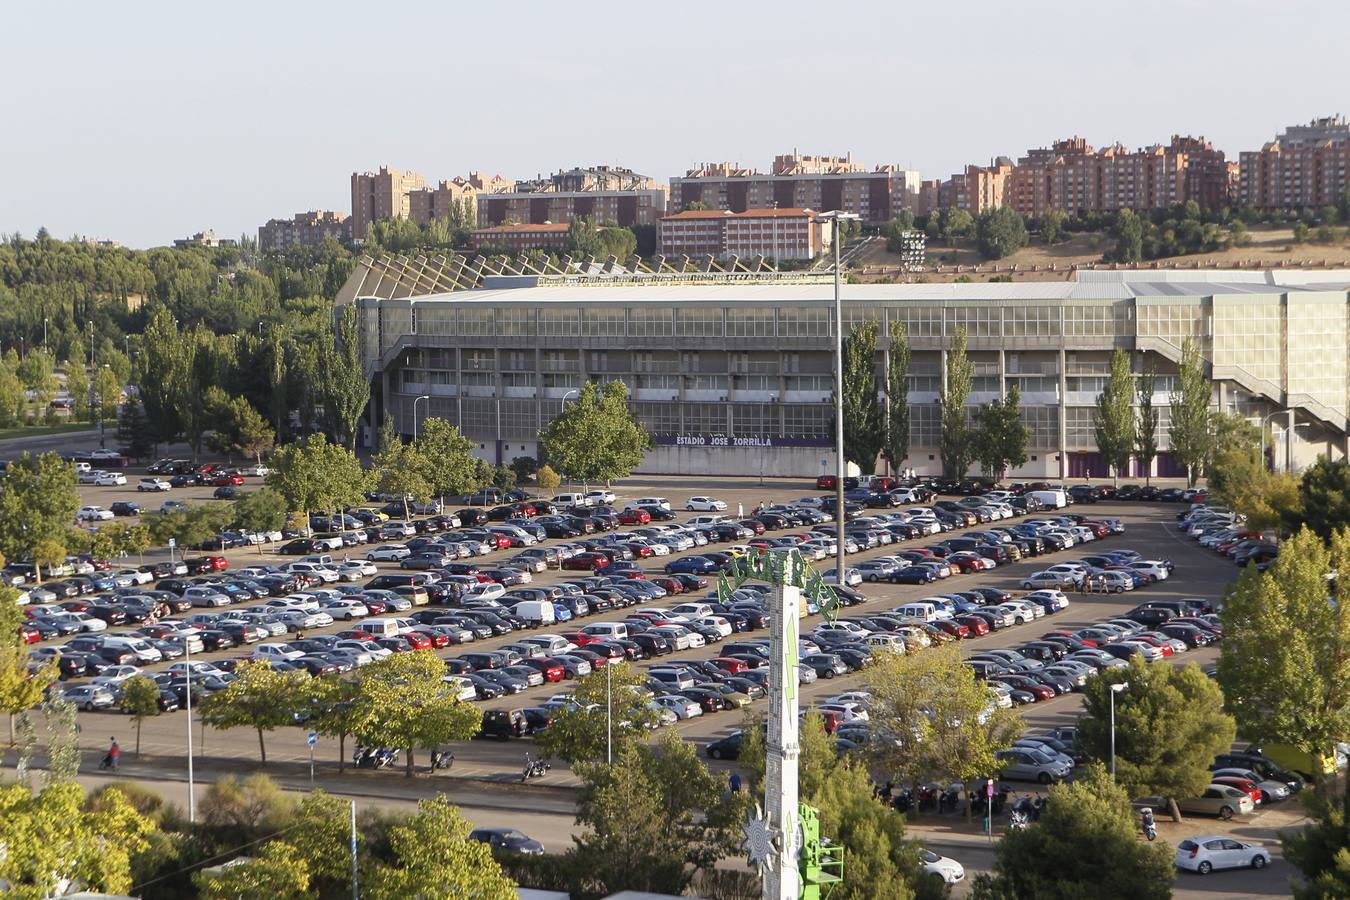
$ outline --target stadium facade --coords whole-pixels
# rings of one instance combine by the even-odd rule
[[[338,297],[360,316],[361,352],[372,382],[371,434],[387,414],[409,436],[426,416],[445,417],[478,444],[478,454],[496,463],[537,454],[537,433],[587,380],[627,382],[633,410],[656,441],[641,470],[648,473],[811,476],[832,465],[833,288],[828,274],[756,272],[734,263],[726,269],[659,263],[655,270],[631,271],[592,262],[539,272],[507,261],[469,268],[460,259],[386,257],[363,260]],[[1115,349],[1132,351],[1135,373],[1154,368],[1161,448],[1150,475],[1183,474],[1167,451],[1168,403],[1185,339],[1199,343],[1214,383],[1213,408],[1234,411],[1272,428],[1272,463],[1302,469],[1320,454],[1346,455],[1350,381],[1350,271],[1088,270],[1069,281],[844,286],[844,328],[873,318],[882,326],[876,373],[883,385],[891,328],[903,322],[912,351],[909,379],[911,450],[905,466],[938,474],[939,403],[946,355],[957,327],[965,327],[974,373],[973,408],[1018,385],[1030,437],[1029,460],[1010,477],[1065,479],[1109,474],[1094,442],[1092,415]]]

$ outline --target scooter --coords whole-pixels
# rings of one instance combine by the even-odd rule
[[[1149,809],[1144,811],[1142,825],[1146,839],[1150,842],[1154,841],[1157,836],[1157,832],[1156,823],[1153,814]]]
[[[433,769],[450,769],[453,763],[455,758],[453,753],[447,751],[431,750],[431,765]]]
[[[1011,810],[1009,817],[1009,822],[1008,826],[1009,830],[1022,830],[1028,828],[1030,823],[1026,814],[1017,810]]]

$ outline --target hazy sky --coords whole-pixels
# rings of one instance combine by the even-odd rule
[[[765,169],[778,152],[851,153],[862,163],[899,162],[930,178],[1077,133],[1093,143],[1141,146],[1181,133],[1203,134],[1231,155],[1257,148],[1284,126],[1350,109],[1343,40],[1350,31],[1350,4],[1340,0],[1194,0],[963,2],[594,2],[434,3],[236,2],[12,3],[0,15],[0,73],[6,86],[0,134],[0,231],[105,237],[143,248],[208,227],[233,237],[271,218],[313,208],[349,210],[349,174],[389,163],[439,180],[474,169],[519,178],[581,164],[614,163],[666,180],[699,161],[726,159]]]

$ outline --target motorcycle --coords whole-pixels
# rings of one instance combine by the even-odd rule
[[[542,759],[532,759],[527,752],[521,778],[522,783],[526,782],[529,778],[536,778],[543,777],[552,766]]]
[[[1151,810],[1144,810],[1142,825],[1146,839],[1150,842],[1154,841],[1157,836],[1157,830],[1155,820]]]
[[[367,768],[380,769],[392,767],[399,751],[386,748],[357,747],[353,755],[353,762],[357,768]]]
[[[433,769],[450,769],[453,763],[455,758],[453,753],[447,751],[431,750],[431,765]]]
[[[1022,830],[1028,828],[1030,823],[1027,814],[1018,810],[1014,809],[1010,811],[1008,829],[1011,830]]]

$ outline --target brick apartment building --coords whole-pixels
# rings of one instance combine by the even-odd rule
[[[610,221],[625,227],[636,225],[655,225],[666,212],[667,189],[649,177],[621,167],[595,166],[561,171],[553,175],[517,183],[508,189],[485,192],[477,198],[477,222],[481,229],[512,222],[534,224],[569,223],[575,218],[588,218],[597,224]]]
[[[380,219],[409,218],[411,209],[410,192],[426,188],[425,177],[419,173],[382,166],[377,172],[353,173],[351,177],[351,206],[350,231],[352,239],[363,240],[371,223]]]
[[[1344,116],[1314,119],[1310,124],[1290,127],[1258,151],[1247,151],[1240,154],[1240,184],[1238,194],[1240,204],[1265,209],[1290,209],[1315,208],[1337,204],[1350,180],[1350,126]]]
[[[342,242],[348,239],[348,225],[347,216],[340,212],[320,210],[298,213],[289,219],[272,219],[258,228],[258,244],[262,251],[284,250],[294,246],[317,246],[330,237]]]
[[[672,210],[684,210],[694,203],[700,203],[712,210],[727,210],[738,213],[754,209],[810,209],[822,211],[840,210],[858,215],[869,225],[885,224],[901,210],[916,208],[919,189],[919,173],[890,165],[879,166],[870,171],[847,156],[841,157],[802,155],[795,152],[775,157],[770,173],[765,174],[733,163],[706,163],[687,171],[686,175],[671,179],[670,202]]]
[[[506,252],[512,254],[530,250],[564,251],[568,244],[569,223],[512,223],[476,229],[473,233],[473,249]]]
[[[819,218],[815,210],[800,208],[773,209],[769,208],[734,212],[727,210],[688,210],[663,217],[658,228],[658,251],[667,256],[702,256],[750,258],[761,256],[782,260],[807,260],[816,258],[830,246],[833,223]]]
[[[409,191],[409,217],[418,224],[425,226],[434,220],[450,218],[456,204],[469,203],[469,221],[476,222],[478,194],[513,190],[515,183],[498,175],[487,177],[472,171],[468,177],[459,176],[448,181],[440,181],[435,188],[426,187]]]
[[[1236,166],[1226,161],[1224,154],[1202,138],[1174,136],[1168,145],[1156,145],[1132,151],[1120,144],[1096,150],[1080,137],[1058,141],[1048,148],[1033,149],[1015,163],[1004,157],[987,166],[969,166],[939,188],[939,203],[976,213],[1006,205],[1028,217],[1037,217],[1053,209],[1079,214],[1117,211],[1126,208],[1137,210],[1162,209],[1194,199],[1204,209],[1215,209],[1232,202]]]

